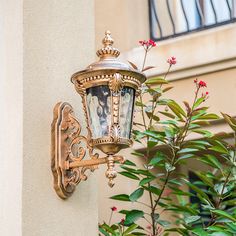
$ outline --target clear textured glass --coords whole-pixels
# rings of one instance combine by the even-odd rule
[[[87,104],[89,116],[89,121],[91,129],[92,134],[92,138],[97,139],[95,138],[100,138],[104,136],[107,136],[110,128],[111,120],[111,111],[110,107],[111,103],[111,94],[108,86],[104,85],[89,88],[86,90],[87,96]]]
[[[124,87],[121,92],[120,107],[120,123],[121,133],[121,137],[127,138],[129,139],[131,135],[131,133],[133,114],[134,102],[135,90],[132,88],[128,87]]]

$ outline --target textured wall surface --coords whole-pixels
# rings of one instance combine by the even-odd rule
[[[22,116],[23,112],[22,99],[22,85],[23,87],[22,68],[23,60],[22,53],[23,49],[22,36],[22,0],[1,0],[0,3],[0,105],[1,109],[0,116],[1,129],[0,140],[0,195],[0,235],[9,236],[21,235],[21,198],[22,176],[22,131],[23,127]]]
[[[97,194],[96,181],[93,175],[88,181],[80,184],[76,192],[71,198],[66,201],[59,199],[55,193],[52,184],[52,176],[50,168],[50,127],[52,119],[52,113],[54,105],[59,101],[69,101],[75,109],[77,115],[82,122],[84,120],[80,97],[75,91],[73,86],[70,82],[70,76],[77,70],[82,69],[94,60],[95,53],[94,44],[94,6],[92,0],[87,1],[77,0],[63,1],[65,0],[44,0],[40,1],[28,0],[24,0],[24,7],[24,105],[24,122],[23,128],[24,136],[23,143],[24,147],[23,152],[23,213],[22,217],[23,231],[23,236],[53,236],[78,235],[80,236],[97,235]]]

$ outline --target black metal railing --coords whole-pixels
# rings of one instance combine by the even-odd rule
[[[153,40],[158,41],[198,31],[215,27],[222,25],[231,23],[236,22],[236,0],[149,0],[149,14],[150,32],[150,36]]]

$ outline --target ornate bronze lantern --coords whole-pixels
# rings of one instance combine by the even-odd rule
[[[97,55],[101,60],[90,65],[84,70],[73,74],[71,80],[74,85],[77,92],[81,95],[84,113],[86,118],[88,134],[87,137],[80,135],[81,128],[79,123],[74,116],[73,109],[69,103],[58,103],[54,109],[54,119],[52,125],[52,169],[54,177],[54,187],[58,195],[63,198],[69,197],[73,192],[77,184],[82,180],[88,179],[84,172],[88,169],[94,170],[101,164],[107,163],[108,167],[106,175],[109,180],[109,184],[112,188],[114,184],[113,180],[117,174],[114,168],[115,161],[124,162],[123,156],[116,155],[120,150],[128,147],[132,145],[131,134],[135,98],[139,93],[141,85],[146,79],[145,75],[134,69],[129,65],[119,61],[117,58],[120,54],[119,50],[112,46],[114,42],[108,30],[103,41],[103,48],[97,51]],[[106,157],[99,157],[98,153],[94,153],[94,149],[98,149],[105,153]],[[86,152],[86,148],[91,159],[84,159]],[[82,142],[86,143],[86,147],[82,146]]]

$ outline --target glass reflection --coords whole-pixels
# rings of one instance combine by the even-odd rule
[[[135,92],[133,88],[128,87],[124,87],[121,92],[120,107],[120,121],[121,133],[121,137],[127,138],[129,139],[131,135],[131,129],[133,116],[134,98]]]
[[[111,95],[108,86],[104,85],[100,86],[88,88],[86,91],[87,95],[87,104],[89,116],[89,121],[93,138],[100,138],[100,137],[108,135],[109,128],[111,121],[110,107],[111,101]]]

